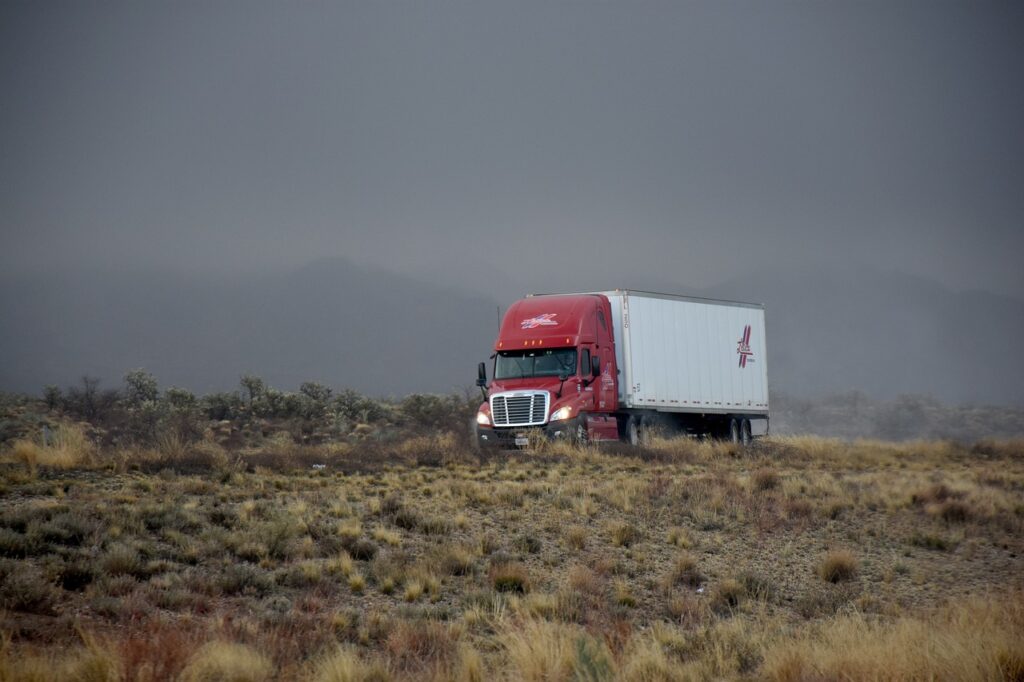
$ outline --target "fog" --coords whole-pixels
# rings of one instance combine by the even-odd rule
[[[879,398],[925,392],[946,400],[1024,404],[1018,347],[1024,327],[1024,87],[1024,6],[1017,3],[313,3],[57,3],[3,3],[0,16],[0,389],[35,391],[44,383],[69,383],[88,371],[113,384],[130,367],[145,366],[166,382],[202,389],[231,387],[243,370],[262,374],[287,387],[312,378],[377,393],[449,389],[471,383],[475,362],[488,354],[498,308],[528,292],[632,287],[764,301],[768,307],[771,385],[796,396],[859,389]]]

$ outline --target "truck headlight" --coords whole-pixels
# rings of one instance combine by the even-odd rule
[[[481,410],[477,413],[476,417],[476,421],[478,425],[490,426],[492,423],[489,414]]]
[[[572,416],[572,406],[563,406],[552,413],[551,417],[551,421],[558,421],[568,419]]]

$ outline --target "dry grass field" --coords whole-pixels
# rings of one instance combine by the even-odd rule
[[[937,442],[843,442],[809,438],[767,439],[746,450],[719,443],[659,439],[643,450],[558,448],[477,458],[451,436],[424,436],[389,446],[338,444],[304,446],[270,441],[261,448],[228,452],[212,442],[147,450],[98,450],[69,425],[45,447],[23,439],[5,448],[0,466],[0,680],[666,680],[1024,680],[1024,442],[991,442],[968,446]]]

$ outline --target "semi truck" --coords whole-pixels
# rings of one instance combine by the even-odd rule
[[[760,304],[618,289],[599,292],[531,295],[512,304],[503,317],[493,349],[490,381],[486,362],[479,363],[477,383],[484,395],[474,424],[474,441],[478,446],[508,449],[527,447],[533,434],[579,442],[624,441],[638,446],[658,431],[724,439],[745,444],[768,432],[769,414],[764,307]]]

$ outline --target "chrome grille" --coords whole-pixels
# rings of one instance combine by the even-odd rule
[[[546,423],[548,410],[549,392],[511,392],[491,396],[491,411],[494,426],[534,426]]]

